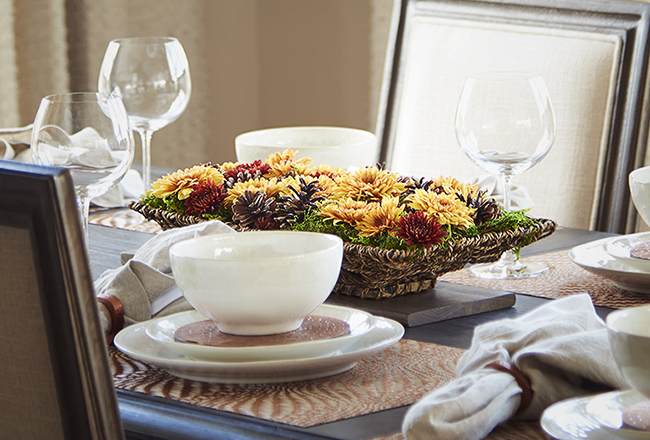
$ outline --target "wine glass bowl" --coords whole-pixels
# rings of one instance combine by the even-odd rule
[[[152,134],[176,120],[185,110],[191,97],[191,81],[188,61],[181,43],[174,37],[141,37],[116,39],[110,42],[106,50],[100,71],[98,86],[99,92],[114,93],[122,98],[133,130],[140,134],[142,142],[144,192],[149,189],[151,178],[150,164],[151,160],[150,146]]]
[[[455,121],[456,137],[462,149],[472,162],[489,173],[499,175],[504,185],[504,211],[510,211],[510,187],[512,177],[533,167],[547,155],[555,139],[556,125],[552,102],[544,79],[539,74],[524,72],[488,72],[469,76],[465,81],[459,100]],[[470,269],[474,275],[485,278],[523,278],[535,276],[549,269],[541,263],[523,265],[512,251],[507,251],[498,263],[477,265]]]
[[[70,170],[75,188],[83,225],[87,236],[88,209],[91,199],[104,194],[120,181],[131,165],[133,158],[134,142],[126,111],[120,98],[116,95],[97,93],[70,93],[46,96],[42,99],[33,125],[31,147],[33,162],[42,165],[66,168]]]

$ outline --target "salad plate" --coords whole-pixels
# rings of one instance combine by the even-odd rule
[[[590,416],[599,421],[603,429],[618,438],[628,440],[646,440],[650,439],[650,431],[639,430],[625,424],[624,421],[624,411],[632,406],[646,401],[647,399],[636,391],[632,390],[616,391],[596,396],[589,401],[586,406],[586,411]]]
[[[570,259],[577,265],[590,272],[608,279],[621,289],[637,293],[650,294],[650,273],[631,267],[616,259],[605,250],[604,246],[612,238],[606,238],[577,246],[570,250],[569,255]]]
[[[225,362],[244,362],[270,360],[308,358],[328,355],[353,343],[369,331],[376,322],[369,313],[347,307],[327,305],[320,305],[311,315],[315,317],[333,318],[347,324],[349,331],[344,335],[323,339],[317,334],[305,341],[286,344],[281,344],[249,346],[215,346],[184,342],[179,342],[176,336],[178,330],[185,326],[205,321],[208,319],[197,311],[183,312],[149,321],[145,328],[146,335],[172,351],[181,353],[194,360]],[[248,338],[245,336],[230,337],[235,340]]]
[[[583,397],[571,398],[556,403],[548,407],[543,413],[540,422],[542,429],[553,438],[557,440],[612,440],[612,435],[608,431],[604,430],[599,421],[587,412],[586,406],[594,396],[585,396]]]
[[[176,377],[205,382],[246,384],[287,382],[313,379],[342,373],[354,367],[359,360],[369,357],[382,351],[399,341],[404,333],[404,328],[398,322],[385,318],[373,316],[368,331],[351,344],[329,355],[299,358],[243,362],[214,362],[194,360],[182,353],[171,350],[160,342],[149,337],[146,333],[147,322],[135,324],[121,330],[114,339],[115,346],[124,353],[135,359],[165,370]]]
[[[642,258],[635,256],[635,249],[647,246],[650,242],[650,233],[644,231],[643,233],[631,234],[613,238],[607,241],[604,246],[606,252],[622,263],[644,272],[650,273],[650,259],[646,258]]]

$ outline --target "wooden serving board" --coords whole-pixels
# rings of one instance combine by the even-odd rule
[[[439,281],[434,289],[387,299],[376,300],[332,294],[325,302],[329,304],[351,307],[366,311],[372,314],[396,320],[406,327],[414,327],[455,318],[463,317],[511,307],[515,305],[516,297],[514,293]]]

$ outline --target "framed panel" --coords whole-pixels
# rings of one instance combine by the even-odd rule
[[[465,181],[484,173],[465,157],[455,139],[454,119],[457,102],[465,77],[470,73],[492,70],[533,70],[545,76],[554,103],[557,119],[557,137],[550,153],[541,163],[514,179],[526,187],[536,205],[530,214],[556,219],[561,225],[624,233],[634,228],[636,218],[629,196],[627,176],[632,169],[642,165],[646,149],[648,124],[648,25],[650,21],[650,5],[642,3],[581,0],[404,0],[396,1],[377,127],[381,148],[380,159],[390,169],[401,173],[429,177],[449,174]]]
[[[0,310],[0,349],[3,353],[0,369],[0,422],[4,435],[12,438],[85,439],[115,439],[124,438],[95,296],[72,182],[69,171],[12,162],[0,161],[0,274],[3,306]]]

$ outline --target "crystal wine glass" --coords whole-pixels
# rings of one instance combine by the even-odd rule
[[[190,99],[191,91],[191,81],[188,61],[181,43],[174,37],[143,37],[117,39],[110,42],[105,53],[99,76],[98,87],[100,92],[115,93],[122,98],[133,130],[140,134],[142,142],[142,172],[144,183],[143,193],[148,190],[151,182],[151,159],[150,146],[153,133],[174,121],[184,112]]]
[[[522,72],[494,72],[471,75],[466,80],[460,96],[455,122],[457,139],[462,149],[477,166],[489,172],[500,176],[504,189],[504,208],[506,212],[510,211],[510,194],[512,177],[534,166],[548,154],[555,137],[555,117],[550,96],[544,79],[539,74]],[[506,251],[496,263],[479,264],[471,267],[470,271],[476,276],[496,279],[525,278],[535,276],[549,269],[544,263],[522,263],[514,251]]]
[[[97,93],[70,93],[47,96],[42,99],[34,121],[31,144],[33,163],[49,166],[62,167],[70,169],[77,196],[86,242],[88,238],[88,212],[91,199],[102,195],[119,182],[132,164],[134,152],[134,141],[127,114],[121,99],[117,95]]]

